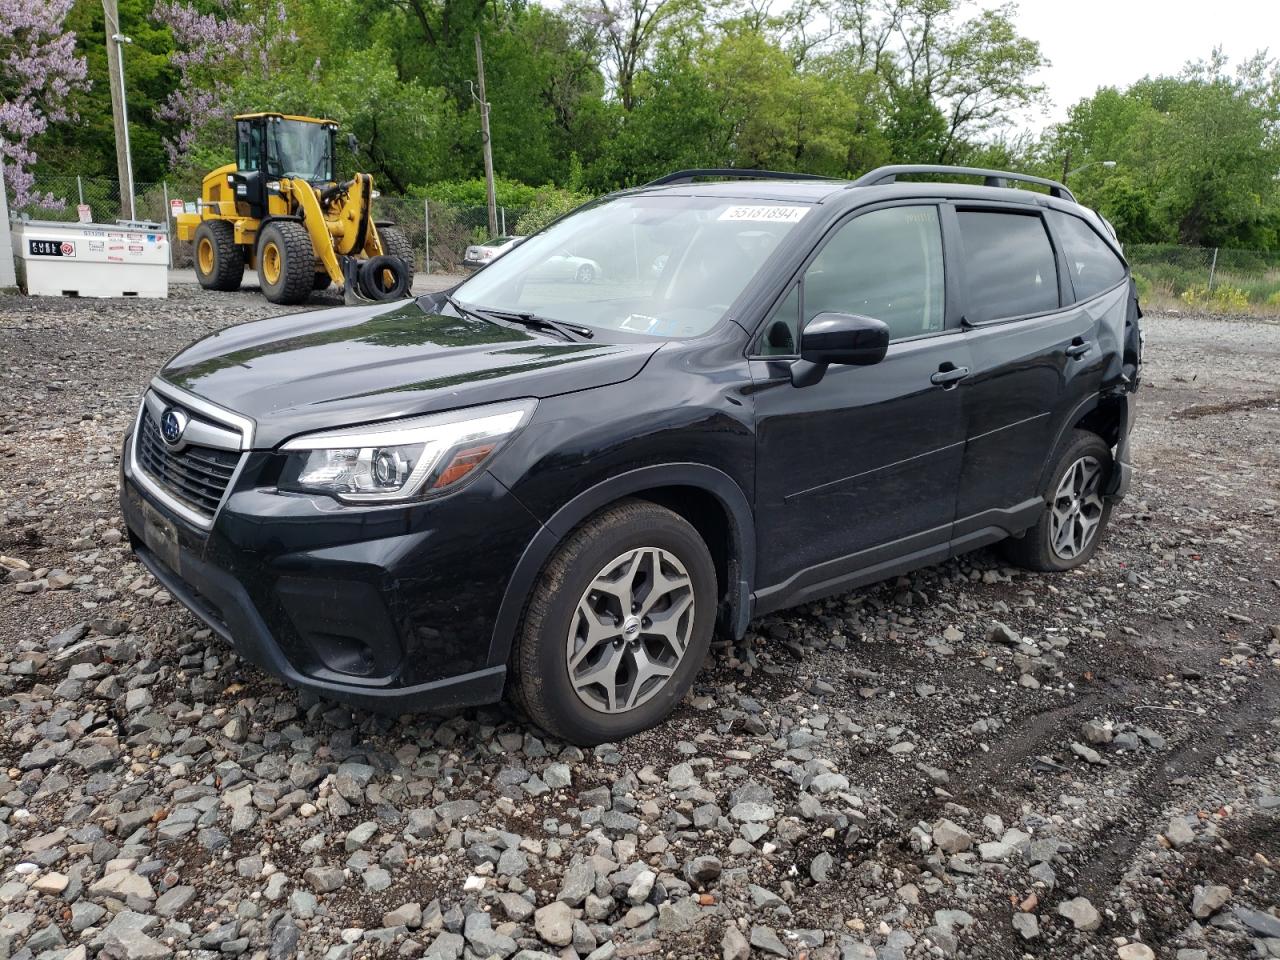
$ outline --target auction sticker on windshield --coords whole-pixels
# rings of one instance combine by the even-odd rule
[[[800,206],[756,205],[735,205],[723,211],[717,219],[724,221],[748,221],[793,223],[797,222],[807,213],[808,207]]]

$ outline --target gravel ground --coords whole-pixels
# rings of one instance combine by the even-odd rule
[[[1194,316],[1150,316],[1146,376],[1135,440],[1138,477],[1095,561],[1071,575],[1040,576],[1009,569],[990,551],[754,622],[743,644],[715,648],[692,695],[660,730],[587,752],[548,739],[504,706],[393,722],[306,697],[241,663],[152,581],[124,546],[116,502],[118,442],[146,380],[178,346],[212,329],[273,311],[257,294],[211,295],[186,287],[167,302],[0,299],[0,466],[0,959],[212,957],[681,958],[1121,957],[1280,957],[1280,324]]]

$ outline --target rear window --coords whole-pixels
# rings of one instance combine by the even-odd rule
[[[1048,215],[1062,245],[1077,301],[1088,299],[1114,286],[1125,277],[1125,266],[1121,260],[1094,229],[1080,217],[1058,211],[1050,211]]]
[[[1059,306],[1055,255],[1042,219],[1038,215],[962,210],[958,212],[969,298],[966,319],[974,323],[1051,311]]]

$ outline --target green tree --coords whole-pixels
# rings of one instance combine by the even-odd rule
[[[75,94],[76,121],[51,125],[38,144],[37,175],[77,175],[115,179],[117,173],[103,8],[100,0],[75,0],[65,27],[75,33],[76,51],[87,60],[89,88]],[[166,127],[156,119],[156,109],[176,83],[176,76],[168,61],[174,48],[168,31],[150,20],[151,0],[119,0],[120,29],[134,41],[125,48],[125,71],[135,180],[139,182],[159,181],[169,167],[162,143]]]
[[[1072,107],[1067,122],[1050,132],[1040,150],[1040,169],[1056,177],[1086,165],[1068,184],[1083,201],[1099,208],[1126,241],[1269,247],[1277,242],[1276,226],[1280,218],[1280,193],[1275,176],[1280,164],[1280,74],[1276,62],[1258,54],[1232,72],[1217,51],[1209,60],[1190,64],[1178,75],[1142,79],[1124,91],[1105,88]],[[1101,166],[1100,160],[1115,160],[1114,170]]]

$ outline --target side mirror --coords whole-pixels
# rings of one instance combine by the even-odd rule
[[[866,316],[829,312],[816,315],[801,332],[800,353],[801,359],[792,364],[792,381],[795,386],[807,386],[820,382],[830,364],[853,365],[872,365],[880,362],[886,354],[890,338],[889,328],[883,321]]]

